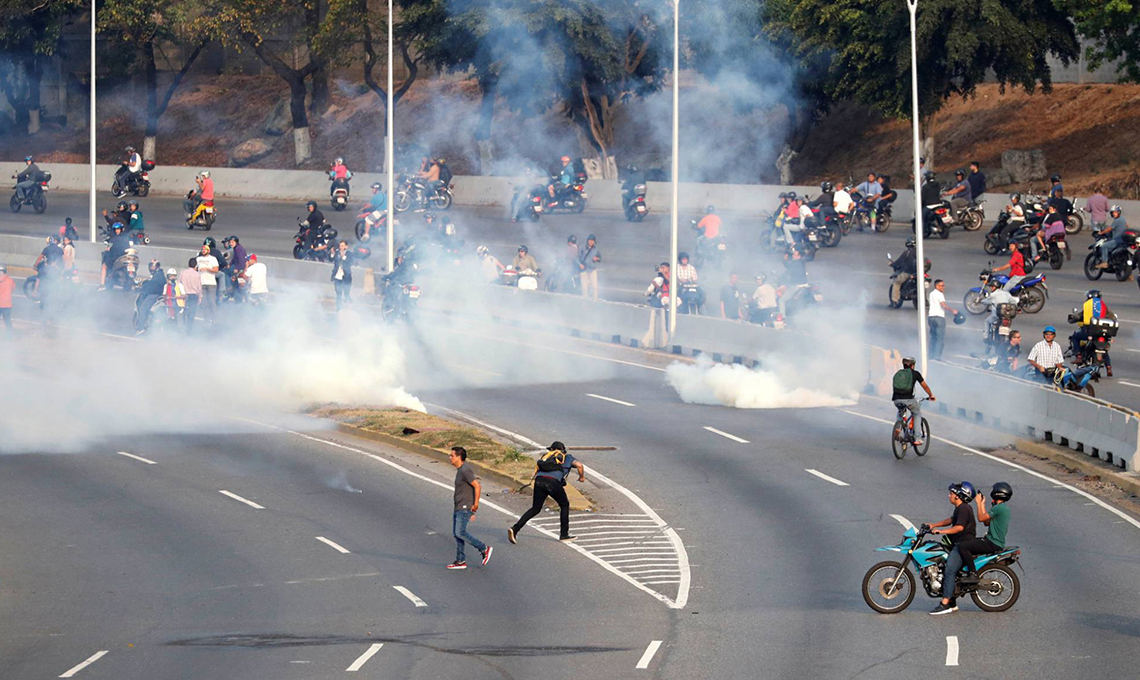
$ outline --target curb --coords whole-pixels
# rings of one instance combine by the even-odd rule
[[[1105,481],[1110,482],[1133,495],[1140,495],[1140,474],[1122,471],[1117,467],[1093,457],[1075,452],[1066,448],[1044,442],[1024,439],[1018,439],[1015,446],[1019,450],[1073,468],[1084,474],[1098,477]]]
[[[443,462],[449,462],[448,454],[443,451],[406,441],[398,437],[357,427],[349,424],[332,421],[336,423],[336,430],[344,434],[393,446],[407,452],[425,456]],[[479,461],[472,460],[468,462],[484,477],[491,479],[502,485],[512,489],[531,485],[531,479],[515,477],[504,473]],[[568,484],[565,487],[572,511],[590,511],[594,507],[588,498],[572,485]]]

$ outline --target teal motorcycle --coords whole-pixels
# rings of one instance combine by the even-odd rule
[[[930,533],[930,527],[924,524],[916,534],[914,527],[907,529],[899,545],[880,547],[875,551],[891,551],[905,554],[902,562],[884,561],[873,565],[865,574],[862,584],[863,597],[868,605],[877,612],[887,614],[902,612],[911,604],[917,591],[917,583],[909,565],[913,564],[921,577],[923,589],[930,598],[942,598],[943,569],[951,547],[947,538],[940,542],[924,540]],[[971,580],[962,575],[956,580],[954,598],[969,596],[980,609],[987,612],[999,612],[1007,610],[1015,604],[1020,594],[1020,583],[1011,566],[1019,560],[1020,552],[1018,546],[1009,546],[998,553],[976,556],[974,561],[977,574],[977,580]]]

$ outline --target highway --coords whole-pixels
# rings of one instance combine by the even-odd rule
[[[607,506],[594,518],[577,514],[571,529],[582,537],[572,548],[527,529],[516,547],[507,543],[504,529],[529,500],[491,487],[472,531],[496,548],[489,566],[449,573],[450,468],[328,430],[269,398],[299,377],[314,391],[343,354],[361,349],[331,326],[320,366],[297,354],[296,377],[253,358],[273,341],[240,331],[192,343],[128,340],[123,321],[108,321],[98,336],[72,325],[45,332],[27,307],[16,312],[21,334],[0,373],[23,402],[71,396],[78,385],[104,385],[129,364],[136,372],[114,398],[96,390],[64,400],[64,413],[38,415],[45,422],[68,423],[67,446],[12,403],[1,417],[4,431],[38,429],[40,440],[0,459],[5,514],[0,532],[0,655],[9,678],[57,677],[96,678],[213,677],[330,678],[351,671],[370,677],[576,678],[845,677],[1130,677],[1140,659],[1140,605],[1132,595],[1140,572],[1140,519],[1097,501],[1054,478],[1006,463],[987,452],[1009,440],[951,419],[931,417],[936,439],[927,456],[896,461],[888,451],[891,405],[875,397],[835,408],[749,410],[682,403],[665,380],[666,357],[537,333],[520,336],[491,324],[434,322],[427,328],[378,332],[406,350],[399,384],[438,412],[466,415],[533,442],[617,446],[617,451],[582,453],[584,462],[631,493],[681,537],[683,553],[658,547],[640,559],[665,566],[631,571],[611,555],[623,529],[605,528],[608,515],[642,523],[611,491],[597,490]],[[859,580],[880,555],[873,548],[898,542],[904,526],[947,517],[946,484],[965,478],[985,489],[1002,479],[1015,487],[1010,543],[1022,546],[1021,600],[1005,614],[984,614],[967,601],[956,615],[927,617],[934,601],[919,594],[909,611],[891,616],[876,615],[862,602]],[[131,420],[108,423],[84,399],[128,412]],[[238,385],[219,382],[232,366],[229,354],[244,357]],[[665,593],[679,609],[631,582]]]
[[[525,243],[548,273],[554,259],[563,252],[568,234],[575,234],[583,245],[588,234],[596,234],[604,260],[599,276],[602,298],[639,303],[657,263],[668,259],[668,215],[657,210],[659,197],[649,196],[652,213],[644,223],[628,223],[610,206],[593,206],[581,215],[549,214],[536,224],[508,222],[503,209],[454,207],[449,213],[470,248],[485,243],[500,260],[508,263],[520,243]],[[910,306],[895,310],[886,305],[889,276],[885,255],[898,256],[909,233],[908,224],[895,224],[886,234],[850,234],[836,249],[823,249],[808,267],[809,276],[822,285],[825,299],[847,310],[864,310],[859,332],[863,341],[917,353],[917,324]],[[1097,396],[1133,408],[1140,408],[1140,302],[1134,281],[1118,282],[1111,275],[1093,283],[1084,277],[1081,265],[1092,240],[1087,229],[1070,239],[1075,257],[1056,272],[1042,262],[1036,273],[1045,272],[1050,297],[1042,313],[1019,316],[1013,327],[1023,330],[1024,358],[1046,324],[1059,328],[1058,340],[1064,344],[1074,327],[1067,323],[1067,314],[1084,300],[1086,291],[1095,286],[1122,321],[1112,354],[1115,377],[1095,384]],[[219,221],[210,235],[218,239],[236,233],[250,252],[280,257],[290,257],[297,218],[305,213],[304,205],[269,201],[219,202]],[[959,309],[966,290],[979,284],[978,273],[990,264],[1004,264],[1004,259],[986,255],[981,247],[985,231],[970,233],[957,228],[948,240],[927,240],[927,257],[933,261],[931,276],[947,280],[947,301]],[[779,260],[759,247],[761,224],[758,216],[725,213],[725,232],[733,252],[732,266],[741,276],[740,290],[751,294],[755,273],[783,271]],[[155,245],[198,248],[207,233],[185,229],[179,198],[154,196],[143,200],[142,210]],[[55,192],[45,215],[24,212],[6,217],[0,224],[3,233],[46,234],[61,223],[63,215],[87,215],[86,194]],[[970,354],[984,352],[981,339],[985,316],[971,317],[964,326],[948,325],[944,360],[976,365]],[[725,274],[703,272],[709,302],[704,313],[720,313],[716,303]],[[352,209],[337,213],[321,205],[326,217],[345,237],[351,232],[355,218]],[[693,234],[688,227],[690,214],[681,216],[681,249],[693,250]],[[104,192],[98,196],[100,206],[113,207],[115,200]],[[384,245],[373,241],[375,267]],[[988,216],[995,219],[999,206],[986,206]],[[405,225],[422,223],[415,216],[402,218]]]

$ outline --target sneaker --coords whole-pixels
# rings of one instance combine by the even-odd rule
[[[575,540],[576,540],[576,536],[572,535],[568,535],[564,536],[560,536],[559,541],[564,542],[571,542]]]
[[[935,616],[945,614],[952,613],[958,610],[957,606],[953,603],[949,604],[944,604],[939,602],[938,606],[931,611],[930,614]]]
[[[106,290],[106,286],[104,285],[100,285],[97,289],[98,291],[102,291]]]
[[[135,336],[139,336],[143,335],[146,331],[146,329],[139,329],[135,331]]]
[[[507,529],[507,533],[510,544],[517,544],[516,533],[515,529],[512,527]]]
[[[445,566],[448,570],[464,570],[468,567],[465,561],[457,561]]]
[[[492,555],[493,549],[491,546],[487,546],[486,550],[483,553],[482,565],[486,566],[490,559]]]
[[[1105,269],[1109,266],[1107,262],[1100,262],[1095,265],[1094,268],[1099,269]]]
[[[923,440],[919,439],[914,439],[913,442],[913,446],[917,447],[921,447],[923,444]]]

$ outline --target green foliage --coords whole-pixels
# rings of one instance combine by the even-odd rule
[[[1032,93],[1038,86],[1049,92],[1052,80],[1045,56],[1053,54],[1066,63],[1078,55],[1074,28],[1068,17],[1049,0],[918,0],[917,31],[919,92],[921,116],[931,116],[952,96],[970,97],[990,72],[1003,87],[1013,85]],[[855,99],[899,118],[910,117],[910,92],[909,14],[904,1],[884,2],[876,0],[769,0],[766,4],[769,35],[787,42],[800,59],[827,61],[828,69],[820,81],[821,92],[831,100]]]
[[[1,0],[0,5],[0,51],[10,55],[31,56],[29,55],[48,56],[55,54],[59,47],[64,19],[87,6],[79,0]]]
[[[1093,41],[1087,52],[1090,68],[1097,68],[1107,61],[1122,60],[1117,70],[1124,80],[1140,82],[1140,0],[1055,0],[1058,7],[1070,13],[1081,35]]]

